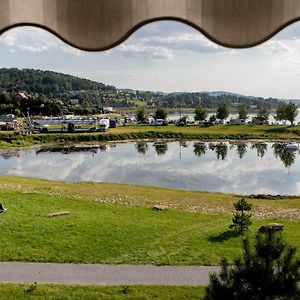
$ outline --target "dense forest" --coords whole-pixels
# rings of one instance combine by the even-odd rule
[[[105,106],[111,106],[116,108],[125,107],[140,107],[189,108],[194,108],[200,105],[208,109],[214,109],[222,102],[226,103],[231,110],[236,110],[242,103],[249,109],[259,109],[263,107],[270,109],[275,109],[278,105],[280,100],[272,98],[265,99],[260,97],[252,97],[228,93],[209,93],[205,92],[183,93],[169,93],[169,94],[157,92],[128,90],[119,90],[115,87],[94,81],[73,76],[50,71],[45,71],[29,69],[8,69],[2,68],[0,71],[0,114],[9,113],[13,113],[17,115],[25,114],[29,109],[31,114],[36,115],[56,115],[72,113],[73,114],[91,114],[100,113]],[[26,97],[20,97],[20,93],[26,94]]]
[[[33,94],[35,93],[42,94],[49,97],[53,97],[62,96],[68,92],[85,91],[114,90],[114,87],[105,85],[105,84],[86,79],[79,78],[71,75],[63,74],[50,71],[45,71],[29,69],[24,69],[20,70],[15,68],[9,69],[2,68],[0,71],[0,91],[15,92],[25,91]]]

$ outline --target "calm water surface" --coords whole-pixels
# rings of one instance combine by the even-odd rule
[[[142,185],[166,187],[189,190],[210,191],[245,194],[260,193],[283,194],[300,194],[300,156],[298,152],[290,152],[285,150],[284,144],[259,142],[253,143],[236,143],[222,142],[206,143],[198,141],[191,142],[177,142],[133,143],[97,145],[93,148],[70,148],[59,146],[53,148],[27,149],[13,149],[0,153],[0,175],[11,175],[35,177],[63,181],[88,181],[122,183]]]

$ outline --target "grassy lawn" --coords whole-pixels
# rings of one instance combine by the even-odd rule
[[[148,300],[152,299],[175,300],[182,300],[186,299],[190,300],[197,299],[201,299],[204,294],[204,287],[188,287],[166,286],[91,286],[69,285],[51,285],[39,284],[35,286],[34,284],[30,285],[26,284],[0,284],[1,295],[1,299],[11,300],[20,299],[55,299],[59,300],[76,299],[94,300],[94,299],[117,300],[131,299],[132,300],[143,299]]]
[[[148,106],[146,104],[146,102],[140,100],[134,99],[130,99],[132,100],[128,100],[129,103],[141,108],[144,107]]]
[[[282,140],[287,140],[291,139],[300,140],[300,126],[289,127],[285,126],[262,126],[242,125],[244,126],[232,125],[229,126],[221,125],[207,127],[201,126],[191,126],[179,127],[174,125],[164,126],[148,126],[128,125],[111,129],[107,132],[103,133],[74,133],[40,134],[21,136],[14,135],[12,132],[0,132],[0,148],[29,146],[39,144],[63,142],[80,142],[103,141],[131,140],[144,139],[187,139],[191,140],[196,139],[210,140],[223,139],[230,139],[234,140],[249,139]]]
[[[1,177],[0,184],[0,200],[9,210],[0,216],[1,235],[0,242],[2,249],[0,256],[1,261],[71,262],[80,263],[152,264],[163,265],[190,265],[194,264],[217,265],[222,256],[231,259],[240,253],[241,237],[232,236],[228,230],[231,219],[228,211],[217,212],[213,213],[209,210],[209,197],[214,201],[218,201],[216,194],[179,191],[109,184],[67,183],[58,183],[41,180],[37,180]],[[299,230],[300,226],[300,220],[296,217],[292,221],[290,216],[286,217],[256,218],[248,234],[253,237],[258,227],[269,222],[281,222],[285,224],[284,236],[288,242],[299,248],[300,244]],[[206,205],[205,211],[197,212],[191,212],[175,209],[157,212],[147,206],[153,199],[148,202],[142,200],[150,197],[153,191],[154,196],[159,194],[158,203],[163,203],[162,199],[169,201],[183,199],[187,204],[190,197],[195,202],[203,196],[205,200],[200,201],[199,207]],[[297,199],[274,201],[274,209],[299,209],[299,203]],[[48,213],[67,210],[72,214],[68,216],[53,218],[47,218]],[[228,205],[235,197],[231,195],[224,195],[219,202],[220,207]],[[119,204],[108,203],[118,201],[111,197],[112,193],[126,200]],[[263,205],[273,206],[272,201],[255,200],[254,205],[261,201]],[[134,202],[129,202],[132,195]]]
[[[233,135],[246,134],[253,135],[258,137],[283,138],[294,138],[299,139],[300,131],[300,126],[289,127],[285,126],[251,125],[233,125],[227,126],[223,125],[207,126],[209,127],[203,126],[177,126],[173,125],[165,126],[144,126],[133,125],[129,126],[121,126],[110,130],[111,133],[123,134],[126,133],[151,131],[158,132],[168,132],[188,134],[204,134],[227,135]]]

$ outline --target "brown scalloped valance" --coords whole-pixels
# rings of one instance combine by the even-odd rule
[[[249,47],[263,42],[287,25],[300,19],[300,0],[295,0],[0,0],[0,33],[15,26],[26,25],[38,26],[50,31],[68,43],[78,48],[88,50],[104,50],[112,47],[120,43],[139,27],[147,23],[157,20],[177,20],[188,24],[196,28],[216,43],[232,48]]]

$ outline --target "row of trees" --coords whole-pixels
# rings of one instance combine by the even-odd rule
[[[277,109],[275,118],[276,118],[277,121],[286,121],[286,120],[290,122],[292,127],[294,124],[294,122],[298,114],[298,108],[295,103],[291,102],[288,103],[280,104]]]
[[[144,123],[148,123],[148,116],[145,110],[143,109],[141,109],[137,111],[136,118],[137,122],[144,124]],[[157,121],[157,119],[161,119],[166,120],[167,116],[167,112],[166,110],[162,108],[158,108],[155,112],[154,117]]]
[[[229,114],[229,110],[228,105],[224,102],[218,105],[216,114],[210,117],[210,121],[212,122],[216,120],[217,119],[219,119],[223,121],[228,118]],[[195,120],[198,121],[204,121],[207,117],[207,110],[200,106],[195,109]],[[269,116],[269,112],[267,111],[266,107],[262,107],[255,118],[256,118],[258,122],[263,122],[267,121]],[[248,113],[247,109],[245,105],[240,105],[238,108],[238,118],[241,119],[246,120],[248,115]]]
[[[292,102],[284,103],[279,105],[277,109],[275,119],[278,121],[284,121],[286,120],[291,122],[291,125],[294,125],[294,121],[298,114],[298,107]],[[209,121],[213,122],[218,119],[223,121],[228,118],[229,114],[229,110],[228,106],[225,102],[219,104],[217,108],[216,114],[211,116]],[[258,112],[256,116],[253,118],[253,122],[257,124],[262,124],[267,122],[269,118],[269,112],[266,107],[262,107]],[[208,114],[206,109],[202,106],[198,106],[194,112],[195,117],[195,121],[203,121],[207,119]],[[238,118],[241,119],[246,120],[248,115],[247,109],[245,105],[240,105],[238,108]],[[165,109],[160,108],[155,111],[155,119],[166,119],[167,113]],[[147,117],[146,110],[142,109],[137,112],[137,120],[142,123],[146,122]]]
[[[289,121],[293,127],[296,118],[298,114],[298,108],[296,104],[290,101],[289,103],[282,103],[278,106],[275,117],[276,121]],[[217,110],[216,115],[211,117],[213,122],[215,119],[226,120],[229,115],[229,111],[227,103],[219,103]],[[260,108],[260,109],[256,115],[253,120],[254,123],[264,123],[268,121],[269,117],[269,110],[264,106]],[[204,121],[207,117],[207,113],[206,109],[200,106],[195,109],[195,121]],[[240,105],[238,109],[238,118],[246,120],[248,114],[247,109],[245,105]]]

